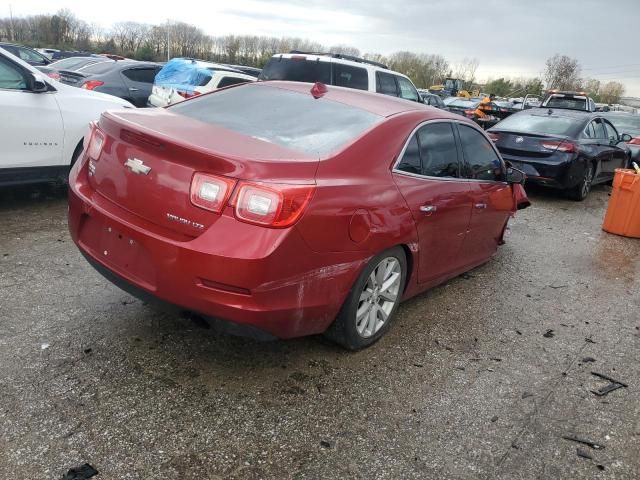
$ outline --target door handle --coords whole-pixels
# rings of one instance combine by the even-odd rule
[[[419,207],[419,210],[424,213],[429,214],[430,214],[434,213],[437,209],[437,207],[432,205],[424,205]]]
[[[129,87],[129,91],[137,91],[140,89],[133,87]]]
[[[485,209],[487,208],[487,204],[485,203],[477,203],[473,206],[477,209]]]

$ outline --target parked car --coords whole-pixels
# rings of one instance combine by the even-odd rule
[[[37,48],[36,51],[37,51],[45,56],[50,60],[52,60],[52,57],[55,53],[60,51],[59,49],[45,48]]]
[[[137,296],[157,298],[210,318],[231,320],[231,330],[269,338],[287,338],[324,332],[347,349],[364,348],[379,339],[387,330],[400,301],[487,261],[496,251],[510,217],[528,202],[521,185],[523,173],[507,169],[494,145],[477,126],[457,116],[400,99],[348,89],[293,82],[255,82],[221,90],[159,110],[107,112],[94,127],[85,153],[70,174],[69,227],[73,240],[90,263],[108,279]]]
[[[433,94],[427,91],[419,90],[420,95],[424,104],[436,107],[437,108],[443,109],[448,111],[449,110],[447,106],[439,95]]]
[[[624,142],[629,141],[632,137],[620,135],[613,125],[601,115],[567,109],[538,108],[515,113],[489,130],[491,137],[502,154],[503,158],[526,173],[528,181],[549,187],[566,190],[571,199],[580,201],[586,198],[593,184],[608,182],[613,178],[615,168],[627,167],[630,153]]]
[[[467,99],[460,97],[449,97],[455,99],[448,102],[445,100],[446,105],[449,109],[450,112],[457,114],[469,119],[473,119],[474,113],[480,104],[480,100]]]
[[[596,105],[593,99],[589,97],[585,92],[550,90],[542,102],[541,107],[560,109],[566,109],[592,112],[596,112]]]
[[[294,51],[288,54],[275,54],[264,67],[259,79],[264,80],[282,80],[315,83],[315,82],[380,93],[422,103],[422,99],[412,81],[405,75],[391,70],[383,64],[352,56],[340,54],[312,53]]]
[[[634,161],[640,165],[640,116],[624,112],[608,112],[602,114],[602,117],[611,122],[620,134],[628,134],[633,138],[626,142],[631,154],[631,160]]]
[[[98,55],[92,55],[94,56],[76,57],[70,57],[55,61],[46,66],[37,67],[39,70],[55,80],[61,81],[65,79],[69,72],[82,71],[83,68],[99,63],[111,61],[109,59]],[[73,77],[71,77],[71,81],[73,81]]]
[[[175,58],[168,62],[164,66],[156,76],[148,102],[148,106],[163,107],[180,102],[188,98],[213,91],[217,89],[243,83],[256,81],[256,77],[241,72],[223,65],[193,59]]]
[[[2,125],[0,132],[0,185],[16,184],[58,180],[66,181],[70,166],[79,157],[83,147],[83,138],[90,122],[98,119],[104,110],[132,107],[128,102],[109,95],[69,87],[46,77],[40,72],[17,57],[0,49],[0,98]]]
[[[0,42],[0,47],[29,64],[33,66],[44,66],[50,64],[51,62],[50,58],[35,50],[21,45],[10,43]]]
[[[87,66],[77,71],[61,71],[61,82],[73,86],[109,94],[125,99],[137,107],[146,107],[156,74],[160,71],[162,65],[153,62],[121,61],[108,60]]]

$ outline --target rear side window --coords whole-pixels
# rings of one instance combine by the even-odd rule
[[[377,71],[376,74],[376,92],[382,94],[394,96],[398,96],[398,89],[394,75],[388,73]]]
[[[396,78],[400,91],[400,97],[404,99],[419,102],[419,95],[416,89],[411,82],[407,78],[397,76]]]
[[[415,174],[422,174],[422,167],[420,155],[420,147],[417,139],[417,135],[413,135],[407,146],[400,162],[395,169],[405,172]]]
[[[435,177],[458,177],[459,173],[458,164],[458,156],[456,144],[451,124],[447,123],[435,123],[422,126],[418,132],[418,136],[420,147],[420,155],[422,159],[423,165],[422,169],[423,175]]]
[[[153,84],[157,70],[158,69],[152,68],[138,68],[134,69],[129,69],[122,71],[123,75],[129,79],[137,82]]]
[[[249,80],[243,78],[228,76],[224,76],[219,82],[217,88],[222,88],[230,86],[248,82]]]
[[[368,73],[366,69],[338,63],[333,63],[333,85],[363,90],[368,90]]]
[[[290,58],[272,57],[262,71],[259,78],[263,80],[283,80],[305,82],[313,83],[320,82],[327,84],[331,84],[331,65],[329,62],[312,60],[307,60],[305,56],[295,57]]]
[[[219,90],[214,93],[168,107],[172,113],[179,114],[231,130],[256,139],[275,144],[312,156],[325,156],[350,143],[383,119],[383,117],[355,107],[323,98],[315,99],[311,94],[294,92],[261,84],[252,83],[226,90]]]
[[[501,161],[490,142],[479,132],[471,127],[463,125],[459,125],[460,140],[464,157],[468,168],[468,177],[472,179],[498,181],[503,180],[504,174]]]

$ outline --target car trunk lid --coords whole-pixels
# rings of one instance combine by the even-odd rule
[[[126,210],[160,226],[193,238],[217,221],[220,215],[195,206],[190,201],[190,188],[194,172],[202,172],[237,180],[305,184],[313,184],[319,160],[274,144],[164,110],[148,110],[108,112],[102,115],[98,127],[105,135],[104,145],[89,181],[98,193]]]
[[[535,158],[547,158],[557,153],[559,146],[561,151],[565,151],[561,145],[570,145],[566,136],[549,135],[528,133],[501,131],[491,130],[490,134],[494,140],[494,143],[503,154]]]

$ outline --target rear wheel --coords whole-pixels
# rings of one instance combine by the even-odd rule
[[[407,263],[404,251],[401,247],[395,247],[373,258],[359,276],[352,289],[334,323],[326,333],[327,337],[344,347],[351,350],[359,350],[373,344],[384,335],[389,328],[393,317],[399,305],[406,281]]]
[[[583,201],[588,195],[590,191],[593,181],[595,169],[593,164],[589,163],[586,168],[582,179],[578,185],[569,191],[569,197],[574,200],[579,201]]]

